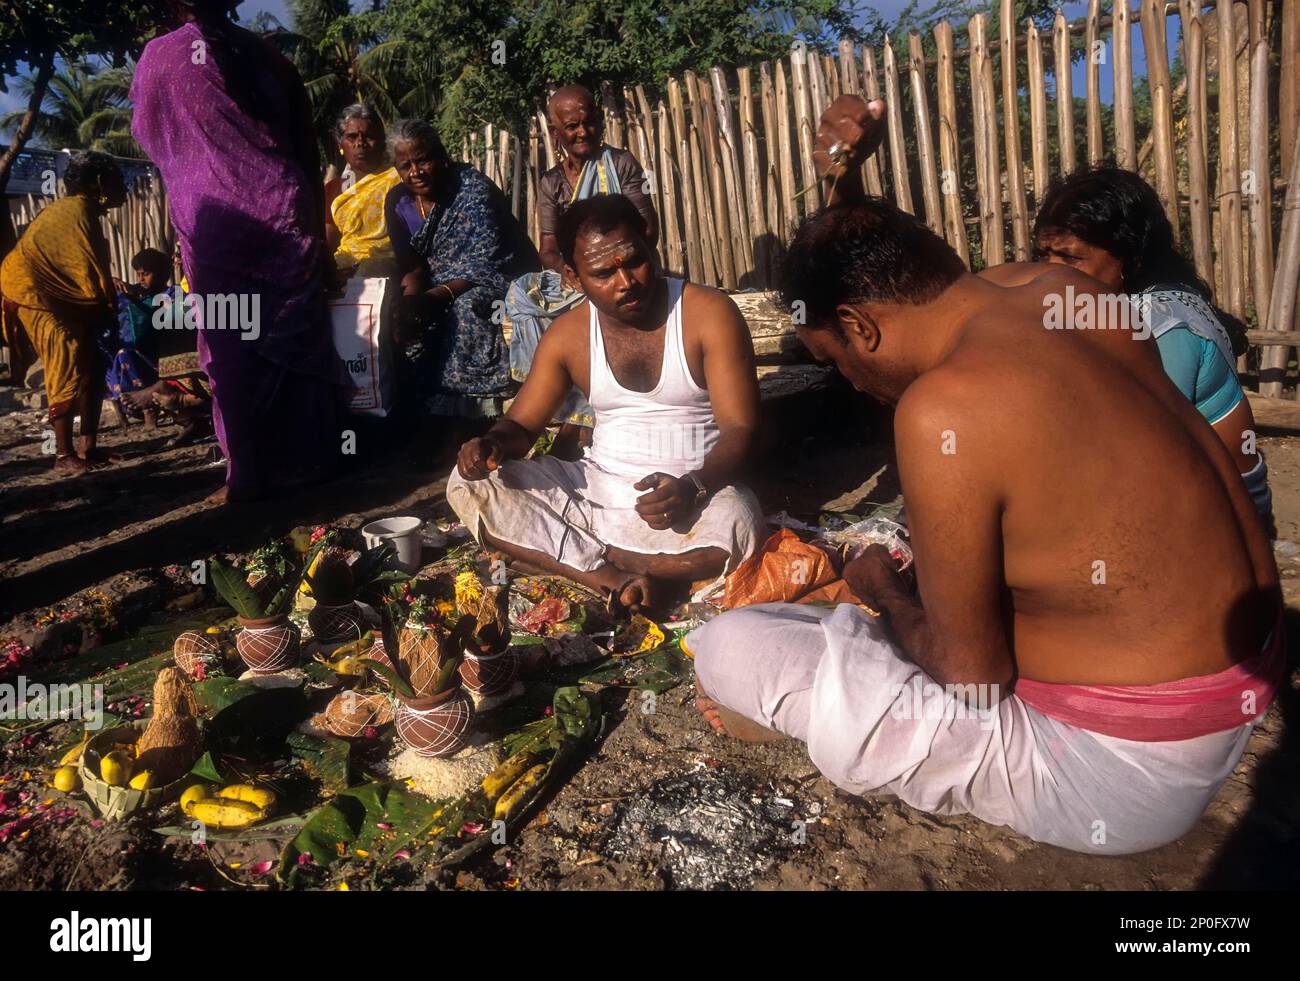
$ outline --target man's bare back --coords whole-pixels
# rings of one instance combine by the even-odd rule
[[[1047,682],[1140,685],[1217,672],[1258,652],[1272,624],[1264,596],[1277,585],[1270,549],[1236,470],[1216,435],[1165,376],[1153,346],[1119,330],[1049,330],[1043,327],[1044,299],[1072,283],[1077,294],[1097,289],[1089,277],[1063,270],[989,295],[961,327],[947,356],[906,390],[896,418],[900,472],[914,526],[921,506],[940,508],[943,515],[922,523],[922,536],[954,522],[996,523],[1006,593],[1004,608],[1017,675]],[[944,431],[955,437],[946,461],[939,445]]]

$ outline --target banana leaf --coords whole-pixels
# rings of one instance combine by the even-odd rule
[[[319,779],[324,787],[335,792],[347,790],[350,782],[350,762],[351,744],[345,740],[327,736],[319,737],[293,731],[285,741],[292,756],[302,761],[310,773]]]
[[[416,697],[415,691],[407,681],[393,669],[376,661],[371,660],[368,665],[369,669],[375,672],[399,694],[412,698]]]
[[[262,606],[257,594],[248,584],[246,575],[241,571],[226,563],[217,557],[210,559],[208,568],[212,584],[219,594],[236,612],[242,619],[259,619],[262,614]]]
[[[301,831],[285,846],[276,878],[289,887],[295,886],[301,871],[299,855],[310,855],[315,866],[328,867],[357,849],[389,851],[394,843],[400,841],[399,849],[434,827],[435,814],[444,808],[442,803],[428,800],[394,785],[375,782],[351,789],[337,795],[309,816]]]

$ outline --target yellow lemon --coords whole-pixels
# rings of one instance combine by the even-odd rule
[[[79,775],[75,766],[65,765],[58,768],[53,774],[52,785],[58,790],[64,793],[70,793],[79,789],[81,784]]]

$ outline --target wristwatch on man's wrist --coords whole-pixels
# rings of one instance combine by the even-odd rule
[[[705,502],[709,495],[708,489],[698,475],[693,472],[689,472],[682,478],[688,480],[695,486],[696,490],[693,502],[696,506],[701,506]]]

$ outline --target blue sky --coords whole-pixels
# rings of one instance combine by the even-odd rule
[[[271,13],[288,27],[287,0],[246,0],[239,8],[240,19],[247,23],[263,12]],[[1133,52],[1135,77],[1145,75],[1145,57],[1140,29],[1134,27],[1131,47]],[[869,6],[887,18],[895,17],[906,5],[909,0],[879,0]],[[1101,70],[1100,91],[1103,102],[1110,103],[1112,98],[1112,81],[1110,65],[1104,65]],[[0,115],[21,107],[22,103],[10,85],[10,93],[0,93]],[[1176,55],[1179,30],[1177,18],[1170,18],[1168,35],[1169,55],[1171,63]],[[1083,17],[1086,12],[1086,2],[1065,3],[1063,10],[1070,21]],[[1084,65],[1076,63],[1073,70],[1073,92],[1080,97],[1084,94]]]

